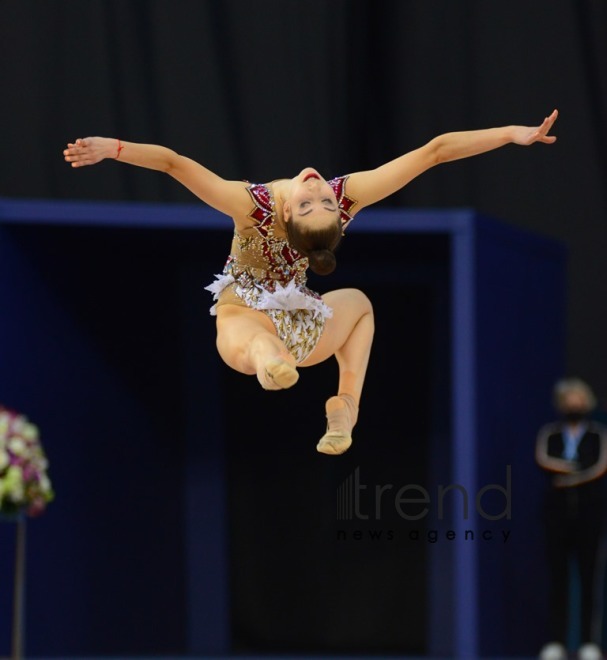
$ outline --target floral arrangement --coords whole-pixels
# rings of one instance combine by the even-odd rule
[[[39,440],[39,430],[25,416],[0,406],[0,514],[13,515],[23,513],[29,516],[40,515],[54,496],[50,479],[47,474],[48,462]]]

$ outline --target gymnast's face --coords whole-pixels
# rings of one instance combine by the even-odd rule
[[[285,203],[285,219],[301,223],[305,222],[309,226],[313,224],[319,228],[334,224],[339,214],[337,199],[332,188],[314,168],[306,168],[292,179],[289,199]]]

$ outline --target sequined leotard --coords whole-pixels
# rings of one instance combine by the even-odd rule
[[[230,254],[221,275],[216,275],[215,281],[205,288],[213,293],[216,303],[210,310],[214,316],[218,306],[225,304],[243,305],[264,312],[272,320],[278,335],[298,364],[306,359],[315,348],[323,331],[326,318],[332,317],[332,310],[325,304],[320,295],[306,287],[308,259],[293,249],[285,238],[274,236],[276,215],[274,199],[270,188],[264,184],[252,184],[247,189],[254,203],[254,209],[248,216],[255,221],[256,234],[246,237],[235,231]],[[346,177],[339,177],[328,182],[334,190],[338,203],[343,229],[353,219],[349,212],[355,202],[345,194]]]

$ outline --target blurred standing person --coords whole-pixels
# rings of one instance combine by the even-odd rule
[[[541,649],[540,660],[566,660],[570,611],[570,567],[572,559],[577,564],[580,586],[580,605],[579,620],[581,645],[577,652],[578,660],[600,660],[603,656],[601,648],[602,600],[604,560],[602,556],[605,529],[605,507],[607,500],[607,427],[589,419],[589,415],[596,406],[595,396],[588,384],[577,378],[567,378],[557,382],[554,387],[553,402],[560,419],[543,427],[537,436],[535,458],[540,468],[547,473],[547,486],[543,510],[549,579],[549,620],[551,641]]]

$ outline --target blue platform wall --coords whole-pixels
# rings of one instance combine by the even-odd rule
[[[23,411],[40,426],[58,496],[41,519],[29,522],[26,648],[30,654],[63,657],[83,655],[222,654],[230,652],[230,583],[224,394],[219,386],[222,365],[213,346],[214,326],[208,315],[209,295],[201,288],[221,267],[229,241],[229,222],[209,209],[186,205],[93,204],[0,199],[0,402]],[[456,507],[442,526],[456,530],[459,539],[428,548],[428,653],[463,658],[486,654],[534,654],[540,633],[521,613],[521,597],[533,600],[542,576],[535,507],[540,480],[532,465],[533,434],[548,414],[546,394],[563,367],[565,253],[555,243],[517,231],[468,210],[393,211],[362,212],[348,231],[372,237],[383,235],[388,246],[421,236],[441,244],[442,263],[428,274],[420,263],[401,268],[404,277],[429,284],[448,312],[435,307],[435,371],[433,400],[441,402],[431,435],[428,483],[459,483],[473,494],[486,483],[504,484],[506,465],[512,465],[512,520],[492,522],[494,531],[506,526],[512,535],[507,544],[462,542],[464,529],[483,530],[478,516],[465,521]],[[8,646],[10,603],[8,582],[0,591],[0,653]],[[1,524],[1,574],[11,574],[11,525]],[[386,252],[394,267],[382,269],[384,279],[399,271],[398,251]],[[482,502],[500,508],[499,494]]]
[[[479,652],[484,656],[515,655],[524,651],[532,655],[547,641],[547,578],[543,565],[544,553],[541,511],[544,484],[534,460],[536,434],[541,426],[552,418],[551,385],[563,375],[565,336],[566,253],[562,246],[525,232],[485,219],[475,227],[477,277],[475,281],[477,315],[475,320],[477,416],[477,439],[476,446],[478,487],[494,483],[506,489],[510,470],[510,519],[502,517],[495,521],[481,520],[482,525],[496,534],[509,534],[504,542],[482,544],[478,559]],[[490,489],[482,499],[483,510],[490,515],[500,516],[507,509],[506,495],[498,489]]]
[[[0,296],[4,302],[0,330],[0,388],[3,404],[26,413],[40,427],[57,496],[44,515],[28,525],[28,543],[26,651],[33,654],[51,653],[66,657],[90,652],[132,654],[160,647],[181,653],[185,627],[185,587],[182,485],[184,453],[180,414],[174,408],[174,399],[153,393],[157,371],[152,347],[146,346],[146,327],[157,314],[151,294],[132,282],[142,275],[129,270],[143,266],[136,256],[123,263],[118,259],[98,261],[86,240],[72,240],[71,250],[80,248],[87,265],[77,263],[60,242],[43,233],[3,228],[0,237]],[[167,565],[175,567],[170,581],[163,580]],[[10,558],[10,543],[3,546],[3,559]],[[5,609],[1,620],[11,620]],[[125,351],[133,360],[123,361]],[[123,332],[127,325],[134,334]]]

